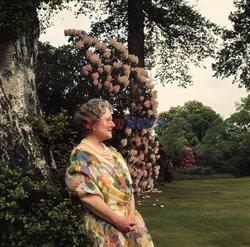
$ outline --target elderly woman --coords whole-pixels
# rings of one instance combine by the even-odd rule
[[[65,180],[68,190],[74,195],[78,197],[85,206],[83,217],[83,221],[85,232],[90,238],[92,242],[91,246],[104,247],[102,246],[115,247],[150,246],[154,246],[150,235],[141,215],[135,208],[135,204],[131,177],[127,165],[122,156],[114,147],[108,147],[102,142],[112,138],[112,130],[115,126],[112,120],[112,115],[113,109],[109,102],[101,99],[91,99],[86,103],[78,107],[74,114],[74,123],[82,140],[78,146],[74,147],[70,156],[70,166],[66,169]],[[93,129],[90,123],[93,119],[97,120]]]

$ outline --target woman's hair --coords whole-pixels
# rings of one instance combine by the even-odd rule
[[[113,108],[111,104],[106,100],[96,98],[90,100],[83,104],[78,104],[75,111],[73,115],[73,124],[78,133],[81,139],[82,138],[83,138],[88,134],[92,132],[92,129],[88,129],[87,126],[87,119],[90,118],[100,119],[102,115],[106,112],[106,108],[108,108],[113,114]]]

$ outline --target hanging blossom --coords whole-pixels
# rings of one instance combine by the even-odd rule
[[[83,37],[82,41],[84,45],[92,45],[94,41],[94,39],[90,36],[87,35]]]
[[[127,139],[122,139],[121,142],[121,144],[124,148],[127,144]]]
[[[115,48],[117,50],[122,53],[126,52],[127,50],[126,46],[125,46],[121,43],[114,39],[111,39],[109,42],[109,44]]]
[[[83,31],[82,30],[70,29],[66,29],[68,30],[64,30],[64,35],[67,36],[80,36],[81,35]]]
[[[123,67],[123,73],[128,76],[130,75],[131,70],[131,66],[127,64],[126,63]]]
[[[118,93],[120,89],[120,85],[116,85],[114,86],[113,87],[113,91],[116,93]]]
[[[157,96],[157,90],[152,91],[154,86],[150,80],[148,80],[148,75],[146,70],[142,68],[134,67],[138,62],[138,57],[129,54],[125,46],[114,40],[110,41],[109,51],[107,47],[98,40],[84,36],[75,44],[77,49],[83,49],[84,56],[89,63],[85,64],[86,60],[83,60],[82,75],[92,79],[92,83],[100,90],[102,89],[114,93],[119,93],[120,90],[129,85],[130,86],[126,90],[130,91],[139,96],[132,99],[129,112],[139,117],[147,117],[156,116],[158,103],[156,100]],[[123,138],[120,142],[121,147],[125,149],[130,143],[131,150],[128,150],[126,160],[134,182],[136,191],[147,188],[148,189],[153,188],[153,175],[156,179],[158,175],[158,167],[155,171],[156,162],[159,158],[158,151],[158,144],[152,134],[148,129],[139,130],[135,131],[127,128],[124,131],[129,138]],[[112,47],[119,52],[113,52]]]
[[[109,65],[104,65],[104,71],[109,75],[110,75],[112,71],[112,67]]]
[[[130,82],[128,76],[124,75],[125,76],[119,76],[118,78],[118,82],[122,84],[124,84],[124,86],[128,86]]]
[[[111,52],[109,51],[105,51],[103,55],[105,57],[103,58],[109,59],[111,55]]]
[[[146,88],[151,89],[155,88],[154,87],[154,83],[153,85],[151,81],[147,81],[146,84]]]
[[[99,41],[97,41],[95,45],[96,48],[102,52],[105,52],[107,48],[107,46]]]
[[[139,60],[137,56],[129,54],[128,56],[128,60],[132,63],[137,64],[139,63]]]
[[[99,66],[102,62],[98,54],[92,54],[89,59],[90,59],[90,61],[94,64],[98,64]]]
[[[131,135],[132,131],[132,129],[128,128],[127,129],[126,127],[125,132],[129,137]]]

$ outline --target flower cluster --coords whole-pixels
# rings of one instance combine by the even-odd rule
[[[78,64],[81,64],[81,74],[83,81],[89,84],[97,92],[101,95],[110,95],[108,100],[112,103],[112,99],[118,96],[123,99],[124,107],[129,109],[129,114],[130,115],[138,118],[152,120],[158,118],[157,109],[158,105],[157,98],[157,90],[153,91],[154,85],[150,80],[147,71],[143,68],[137,67],[139,60],[137,56],[128,53],[127,47],[122,44],[115,39],[111,39],[107,45],[88,35],[84,35],[80,30],[71,29],[65,31],[65,35],[70,35],[74,37],[74,46],[79,53],[81,57]],[[145,127],[138,129],[125,128],[119,143],[121,152],[127,163],[133,179],[135,190],[138,192],[153,189],[154,185],[154,179],[158,178],[159,172],[159,167],[156,162],[160,157],[158,150],[159,143],[154,135],[153,129]],[[121,117],[125,118],[128,114],[125,114]]]

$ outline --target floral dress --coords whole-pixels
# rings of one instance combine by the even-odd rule
[[[111,147],[110,150],[112,151],[115,162],[115,164],[110,163],[100,155],[92,154],[79,148],[74,147],[69,159],[70,163],[69,167],[67,167],[65,175],[65,180],[68,190],[74,195],[78,197],[82,197],[88,194],[94,194],[100,196],[111,209],[120,216],[125,217],[128,215],[129,207],[133,190],[131,177],[127,165],[122,156],[115,148]],[[136,211],[135,218],[137,225],[136,229],[130,233],[124,234],[106,221],[103,220],[88,210],[83,210],[83,221],[85,233],[89,236],[92,241],[91,246],[98,247],[150,247],[154,246],[150,235],[142,217],[138,211]]]

